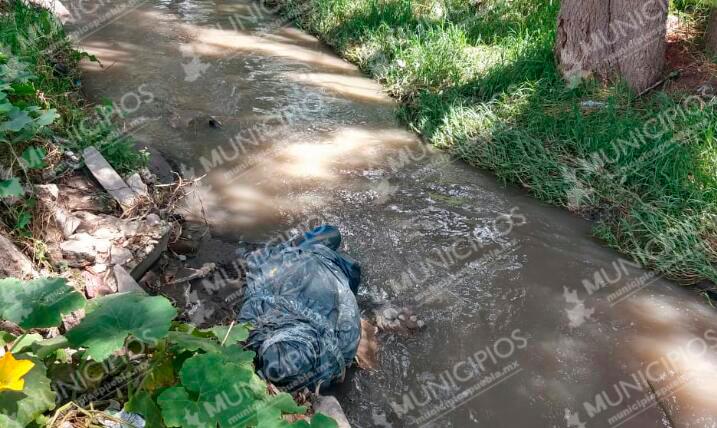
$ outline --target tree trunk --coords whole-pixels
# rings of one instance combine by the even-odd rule
[[[713,55],[717,55],[717,7],[713,9],[709,19],[709,22],[705,38],[707,50]]]
[[[654,84],[661,76],[665,61],[666,39],[666,23],[668,8],[668,0],[562,0],[558,23],[555,53],[559,68],[562,74],[570,84],[577,84],[580,80],[592,76],[603,79],[618,77],[623,78],[635,91],[640,92]]]

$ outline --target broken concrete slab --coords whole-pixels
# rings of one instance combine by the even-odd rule
[[[15,277],[21,279],[29,279],[36,278],[39,274],[33,265],[30,259],[17,248],[12,241],[0,233],[0,278],[11,277]]]
[[[110,251],[110,264],[115,265],[125,265],[129,263],[133,258],[133,254],[126,248],[117,245],[113,245]]]
[[[74,239],[78,235],[84,239],[87,235],[91,236],[97,241],[97,245],[92,244],[99,257],[91,260],[92,263],[98,262],[113,265],[121,265],[130,272],[135,279],[139,280],[149,268],[167,248],[171,228],[170,224],[160,218],[155,214],[149,214],[146,218],[130,219],[124,219],[102,214],[97,215],[85,212],[75,213],[81,220],[81,224],[76,233],[70,239]]]
[[[87,167],[100,184],[120,205],[125,210],[132,208],[136,204],[137,195],[111,166],[96,148],[92,147],[88,147],[83,152],[83,156]]]
[[[97,237],[84,232],[74,234],[67,240],[59,244],[63,258],[71,267],[82,267],[106,260],[112,244],[110,240]]]
[[[118,292],[144,292],[144,291],[130,274],[122,267],[122,266],[118,265],[113,268]]]
[[[128,185],[138,196],[147,197],[149,196],[149,190],[147,186],[142,179],[139,173],[135,173],[126,178],[126,182]]]

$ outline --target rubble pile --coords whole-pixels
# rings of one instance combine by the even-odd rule
[[[172,227],[170,223],[160,217],[157,210],[152,208],[149,187],[137,172],[124,181],[95,148],[87,148],[84,153],[87,169],[96,178],[96,182],[88,176],[74,175],[55,184],[47,184],[34,186],[39,209],[43,214],[42,235],[48,247],[49,261],[57,267],[79,268],[85,293],[88,298],[114,293],[131,286],[131,281],[138,281],[167,248]]]

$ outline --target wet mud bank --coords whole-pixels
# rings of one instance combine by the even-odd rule
[[[269,13],[256,13],[256,4],[249,1],[151,1],[133,5],[123,15],[80,37],[80,45],[105,65],[88,64],[84,71],[84,92],[92,99],[125,100],[127,128],[139,142],[163,153],[186,178],[203,177],[181,213],[188,221],[209,224],[213,236],[229,243],[274,243],[321,223],[336,224],[344,238],[344,250],[360,262],[364,272],[358,300],[366,318],[385,317],[387,309],[408,308],[424,326],[417,329],[382,329],[376,334],[380,346],[374,370],[353,370],[333,390],[354,426],[568,426],[708,426],[717,423],[713,376],[717,367],[717,328],[714,310],[698,296],[636,266],[590,238],[590,224],[555,208],[548,207],[429,147],[395,121],[395,104],[377,85],[310,36],[282,22]],[[221,244],[194,267],[236,254],[236,244]],[[220,306],[233,291],[217,281],[210,300]],[[140,88],[153,97],[137,96]]]

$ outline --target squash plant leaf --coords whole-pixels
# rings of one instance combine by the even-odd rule
[[[249,335],[249,327],[244,324],[236,324],[232,326],[215,326],[209,329],[216,337],[220,342],[224,341],[224,346],[229,346],[243,341],[247,339]]]
[[[125,408],[126,411],[139,414],[143,417],[148,428],[161,428],[165,426],[162,421],[160,410],[154,402],[148,392],[144,391],[139,391],[126,403]]]
[[[38,126],[44,126],[52,124],[58,116],[56,109],[51,109],[47,110],[42,110],[40,115],[35,119],[35,124]]]
[[[154,344],[167,335],[171,322],[178,313],[169,300],[161,296],[148,296],[142,293],[124,293],[106,296],[94,299],[88,304],[86,317],[76,326],[67,332],[65,336],[73,346],[86,348],[88,356],[96,361],[101,361],[123,347],[125,341],[129,335],[146,344]]]
[[[61,322],[61,315],[66,314],[83,307],[85,303],[84,297],[67,284],[65,278],[46,278],[29,281],[24,281],[14,278],[0,279],[0,318],[14,322],[24,329],[37,328],[46,328],[58,326]]]
[[[210,338],[201,337],[188,333],[177,331],[172,331],[168,333],[168,339],[173,349],[180,351],[184,350],[189,351],[193,351],[202,350],[206,352],[221,352],[221,346],[217,341]]]
[[[8,114],[9,120],[4,122],[0,123],[0,131],[5,131],[18,132],[20,131],[33,121],[27,111],[17,108],[13,108]]]
[[[43,337],[40,334],[34,333],[24,335],[20,336],[17,340],[12,343],[12,348],[14,352],[19,353],[23,352],[26,348],[30,348],[35,344],[43,341]]]
[[[319,412],[314,414],[311,420],[311,428],[338,428],[338,425],[336,421],[330,417],[323,414]]]
[[[7,180],[0,180],[0,198],[4,197],[8,197],[19,196],[23,195],[24,191],[17,177],[12,178]]]
[[[44,161],[45,159],[46,153],[44,149],[40,147],[29,147],[22,153],[21,158],[25,166],[30,169],[43,169],[46,165]]]
[[[16,421],[5,415],[1,414],[0,415],[0,426],[6,428],[23,428],[23,425],[21,425]]]
[[[230,346],[224,347],[222,350],[222,354],[226,362],[230,362],[242,365],[251,365],[256,355],[253,351],[245,350],[240,344],[235,344]]]
[[[306,411],[305,407],[296,405],[290,394],[283,392],[269,398],[269,399],[257,406],[257,417],[258,423],[257,428],[281,428],[291,426],[282,417],[282,413],[298,414],[302,414]]]
[[[3,391],[0,395],[0,414],[7,416],[23,427],[28,425],[43,413],[54,408],[56,395],[51,388],[51,383],[46,374],[46,368],[41,360],[32,357],[24,356],[18,356],[18,360],[29,361],[35,365],[24,377],[24,387],[22,392],[18,391]]]
[[[230,428],[256,424],[256,409],[262,405],[261,401],[265,396],[266,385],[258,379],[252,367],[228,362],[221,355],[214,353],[194,355],[185,361],[180,371],[181,385],[164,390],[157,398],[166,425],[172,427],[205,427],[218,425],[223,428]],[[260,381],[263,388],[259,390],[254,386]]]
[[[188,392],[182,387],[173,387],[165,390],[158,396],[157,401],[161,409],[164,423],[169,427],[200,428],[204,426],[212,426],[209,424],[203,425],[202,421],[208,419],[205,415],[202,417],[198,403],[190,398]]]

